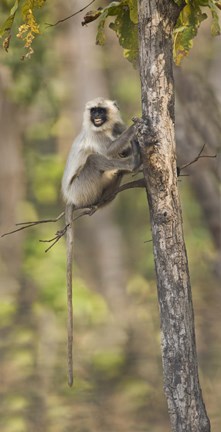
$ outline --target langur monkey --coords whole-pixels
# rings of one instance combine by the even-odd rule
[[[74,142],[71,149],[66,165],[62,181],[62,191],[64,199],[67,204],[72,204],[76,208],[96,206],[96,204],[111,196],[118,187],[122,179],[123,174],[132,172],[138,167],[139,161],[139,154],[136,149],[134,142],[129,146],[130,141],[134,135],[134,125],[125,130],[116,101],[106,100],[102,98],[97,98],[87,103],[84,111],[83,124],[82,130]]]
[[[68,382],[71,387],[73,380],[73,365],[72,356],[73,334],[72,291],[72,267],[73,245],[73,232],[72,228],[73,214],[74,209],[91,207],[95,207],[100,202],[105,204],[114,199],[114,193],[118,188],[124,174],[135,171],[140,166],[140,160],[138,146],[134,138],[136,126],[132,125],[126,130],[120,115],[119,109],[115,101],[109,100],[102,98],[96,98],[86,104],[83,119],[82,130],[75,140],[71,148],[67,161],[62,181],[62,192],[66,207],[67,247],[67,279],[68,301]]]

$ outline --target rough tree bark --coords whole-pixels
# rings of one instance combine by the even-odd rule
[[[172,60],[172,33],[179,11],[177,5],[171,0],[164,2],[157,0],[139,0],[139,33],[140,55],[140,69],[142,93],[142,110],[143,118],[148,120],[148,127],[141,128],[139,139],[143,158],[144,172],[151,219],[155,265],[156,270],[161,323],[161,337],[164,383],[164,389],[167,400],[172,432],[210,432],[210,425],[202,397],[199,381],[194,326],[194,319],[187,256],[183,235],[181,207],[178,194],[177,183],[174,126],[174,90]]]

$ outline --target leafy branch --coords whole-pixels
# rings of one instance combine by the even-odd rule
[[[87,12],[82,21],[82,27],[98,19],[98,24],[96,40],[96,45],[104,45],[106,39],[105,32],[105,26],[107,22],[109,26],[117,35],[119,42],[123,49],[123,54],[136,68],[138,55],[138,21],[137,0],[118,0],[110,2],[107,6],[91,10]],[[193,44],[193,40],[197,33],[201,23],[208,17],[208,12],[210,12],[212,18],[211,29],[212,36],[217,36],[221,33],[218,13],[221,8],[221,0],[173,0],[181,9],[174,31],[173,38],[173,54],[175,63],[179,65],[184,57],[188,54]],[[36,36],[40,34],[40,27],[35,16],[35,10],[44,6],[46,0],[24,0],[21,6],[21,0],[15,0],[7,18],[0,27],[0,37],[4,37],[3,46],[6,51],[8,51],[13,27],[16,14],[20,13],[22,22],[18,29],[17,37],[21,39],[27,52],[21,59],[30,58],[33,52],[32,44]],[[47,27],[53,27],[70,19],[83,11],[93,4],[96,0],[92,0],[79,10],[64,18],[59,20],[53,24],[47,23]],[[111,17],[111,23],[108,22]]]
[[[21,6],[21,0],[15,0],[14,4],[10,11],[9,15],[0,27],[0,37],[4,37],[3,48],[8,51],[12,34],[12,29],[16,15],[19,14],[23,23],[18,27],[18,32],[16,36],[24,42],[24,46],[26,50],[26,54],[21,57],[22,61],[26,58],[30,58],[33,53],[32,43],[36,36],[40,34],[40,29],[39,25],[36,20],[35,13],[36,9],[38,9],[44,6],[46,0],[24,0]]]
[[[197,33],[201,23],[208,17],[208,9],[210,12],[212,17],[211,30],[211,34],[214,36],[220,35],[221,31],[219,21],[218,10],[221,9],[221,0],[185,0],[185,4],[179,16],[174,32],[174,37],[173,54],[175,63],[179,65],[184,57],[188,54],[193,45],[193,40]],[[174,0],[179,6],[180,0]]]
[[[82,12],[95,2],[95,0],[90,1],[86,6],[79,10],[66,17],[62,19],[60,19],[56,22],[54,24],[46,23],[44,23],[48,26],[46,27],[53,27],[70,19],[78,14]]]
[[[119,42],[123,49],[123,55],[135,66],[137,65],[138,53],[138,21],[137,0],[122,0],[120,1],[112,1],[105,7],[95,11],[90,11],[86,14],[82,23],[83,26],[98,18],[99,18],[98,28],[97,29],[96,44],[101,46],[105,44],[106,39],[105,32],[105,25],[109,17],[111,17],[113,21],[108,25],[117,35]]]
[[[105,35],[104,30],[107,19],[115,17],[115,21],[110,23],[109,27],[114,30],[124,51],[124,56],[136,66],[137,62],[138,50],[137,25],[138,23],[137,0],[124,0],[120,1],[112,1],[105,7],[97,11],[91,11],[86,14],[82,23],[84,25],[99,18],[96,42],[99,46],[105,44]],[[220,34],[220,28],[218,12],[221,7],[221,0],[173,0],[181,9],[173,35],[173,52],[175,64],[179,65],[181,61],[189,52],[193,44],[193,40],[197,33],[201,23],[208,17],[207,12],[209,10],[212,17],[211,32],[214,37]]]

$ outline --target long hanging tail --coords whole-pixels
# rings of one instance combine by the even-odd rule
[[[68,373],[68,385],[72,387],[73,381],[73,315],[72,292],[72,273],[73,251],[73,240],[74,235],[73,230],[73,212],[74,206],[69,204],[70,205],[66,205],[65,212],[65,219],[67,227],[66,237],[67,249],[67,267],[66,271],[67,289],[67,298],[68,320],[67,329],[68,333],[67,338],[67,351]]]

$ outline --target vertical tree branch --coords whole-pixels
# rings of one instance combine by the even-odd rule
[[[168,405],[172,431],[181,432],[209,432],[210,426],[203,401],[199,383],[191,289],[187,257],[183,234],[181,209],[177,187],[175,144],[174,131],[174,89],[172,63],[172,33],[179,11],[177,5],[172,1],[162,2],[158,0],[139,0],[139,32],[140,54],[140,69],[142,92],[142,106],[143,118],[148,120],[148,130],[144,127],[139,139],[142,151],[144,171],[150,211],[154,252],[155,266],[156,270],[161,323],[161,337],[164,383],[164,388]]]

